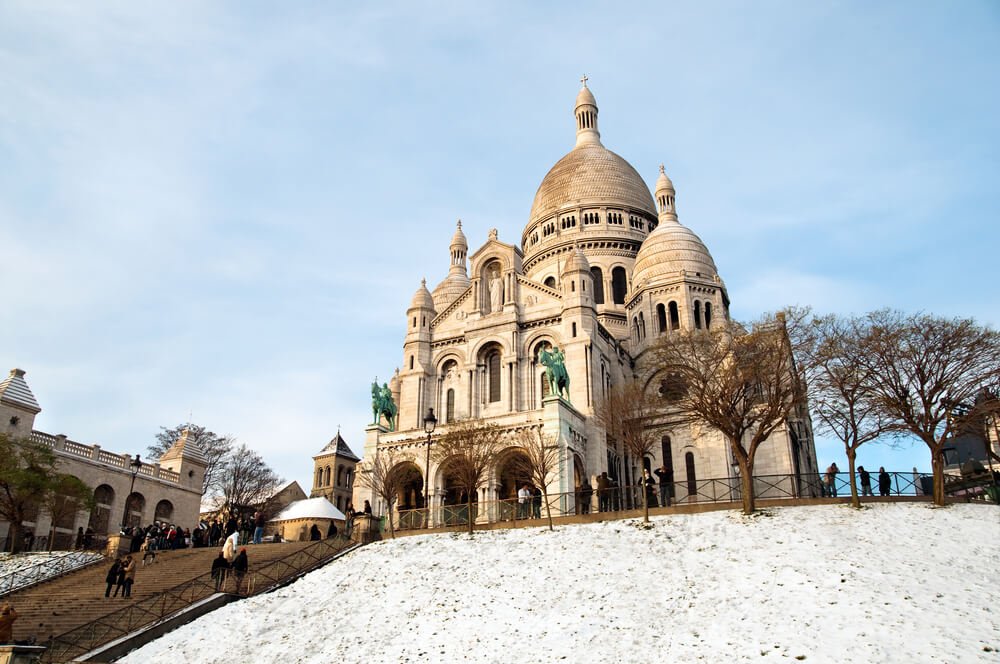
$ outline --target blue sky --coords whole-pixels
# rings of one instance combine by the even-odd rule
[[[680,218],[705,240],[729,289],[735,316],[744,320],[788,304],[812,305],[818,312],[859,312],[886,306],[1000,322],[996,264],[1000,183],[1000,4],[966,2],[430,3],[86,3],[6,2],[0,6],[0,269],[5,303],[0,335],[1,368],[21,367],[43,408],[35,428],[120,452],[143,452],[159,428],[192,420],[257,448],[284,477],[310,486],[311,458],[338,430],[360,454],[374,375],[385,379],[400,362],[407,304],[424,276],[432,287],[445,276],[455,219],[462,218],[473,251],[495,226],[502,241],[519,242],[535,191],[548,168],[574,145],[572,105],[584,72],[598,101],[603,142],[654,183],[661,161],[674,181]],[[868,447],[859,456],[869,466],[930,468],[926,450]],[[819,443],[819,462],[844,461],[836,443]]]

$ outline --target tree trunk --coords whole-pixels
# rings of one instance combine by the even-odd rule
[[[9,528],[8,535],[11,541],[10,550],[11,553],[18,553],[22,550],[24,533],[23,528],[20,521],[15,522],[11,520]]]
[[[934,505],[945,506],[944,469],[945,463],[943,449],[939,448],[932,450],[932,466],[933,486],[932,497]]]
[[[393,540],[395,536],[394,534],[393,513],[393,506],[390,502],[387,512],[388,521],[390,536]]]
[[[643,520],[644,524],[649,524],[649,516],[648,493],[647,488],[645,482],[645,477],[643,477],[640,489],[642,493],[643,507]]]
[[[473,504],[471,496],[472,496],[471,491],[467,500],[467,511],[468,531],[471,536],[474,531],[474,521],[472,511],[472,504]]]
[[[851,496],[851,505],[856,508],[860,508],[861,506],[858,494],[855,472],[856,454],[856,449],[851,446],[846,446],[846,451],[848,462],[848,467]]]
[[[744,514],[749,515],[755,511],[755,499],[753,489],[753,479],[750,468],[740,464],[741,474],[742,503]]]
[[[545,501],[547,517],[550,531],[554,530],[551,511],[551,507],[550,502],[548,498],[547,489],[543,483],[543,496]]]

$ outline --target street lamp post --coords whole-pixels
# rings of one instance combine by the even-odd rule
[[[121,532],[124,533],[126,528],[129,505],[134,488],[135,479],[142,466],[139,454],[136,454],[134,459],[130,461],[129,467],[131,468],[131,478],[130,489],[125,502],[121,526]]]
[[[430,523],[430,508],[429,485],[429,470],[431,442],[431,437],[437,422],[437,418],[435,417],[433,408],[428,408],[428,411],[423,420],[424,425],[424,429],[427,434],[427,442],[425,472],[425,487],[424,498],[425,508],[427,512],[425,527],[429,529]]]

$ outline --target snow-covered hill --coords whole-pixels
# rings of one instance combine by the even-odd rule
[[[923,504],[882,504],[856,511],[844,505],[777,508],[749,518],[730,511],[654,518],[649,530],[636,521],[526,529],[409,537],[368,546],[280,591],[232,604],[130,654],[126,662],[416,662],[750,662],[789,661],[830,662],[1000,662],[1000,508],[965,504],[938,510]]]

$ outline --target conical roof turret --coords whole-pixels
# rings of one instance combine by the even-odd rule
[[[445,279],[436,286],[433,292],[433,299],[435,311],[442,311],[469,288],[471,283],[467,271],[467,263],[468,243],[462,228],[462,222],[459,218],[449,247],[450,259],[449,273]]]
[[[411,309],[421,308],[433,311],[435,310],[433,298],[426,286],[426,279],[421,279],[421,285],[415,293],[411,302]]]

